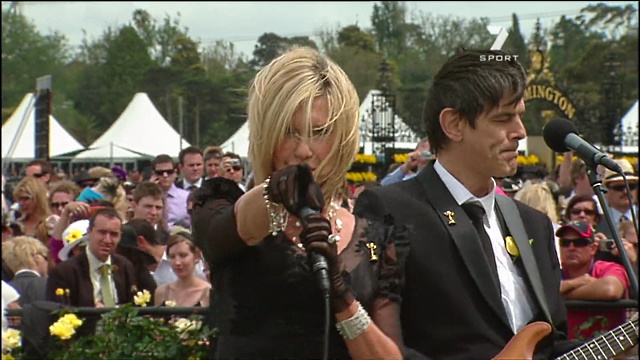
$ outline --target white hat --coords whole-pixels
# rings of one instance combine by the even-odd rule
[[[89,219],[83,219],[74,222],[69,225],[63,232],[62,239],[64,246],[60,251],[58,255],[61,260],[65,261],[69,258],[69,254],[73,248],[82,244],[87,241],[87,232],[89,224]]]

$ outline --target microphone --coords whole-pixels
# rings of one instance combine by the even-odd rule
[[[312,270],[316,274],[319,286],[326,298],[329,296],[330,284],[328,272],[328,264],[326,259],[323,255],[313,252],[309,253],[310,262]],[[319,211],[312,209],[305,205],[299,212],[299,216],[304,222],[307,217],[319,213]]]
[[[600,164],[612,171],[619,173],[623,172],[622,168],[614,161],[605,154],[583,139],[578,135],[578,131],[574,123],[566,119],[560,118],[555,118],[547,123],[543,129],[543,137],[547,145],[553,150],[557,152],[564,152],[572,150],[590,167],[595,167]]]

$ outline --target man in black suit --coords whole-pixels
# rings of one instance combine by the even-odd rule
[[[204,179],[204,166],[203,153],[198,147],[190,146],[180,151],[179,156],[179,170],[182,175],[182,178],[176,182],[176,186],[182,189],[190,191],[197,189],[201,186]]]
[[[497,355],[517,332],[532,321],[545,321],[553,326],[552,333],[540,342],[535,355],[545,357],[562,353],[576,345],[566,341],[566,311],[559,292],[560,270],[554,244],[554,234],[549,218],[532,208],[495,193],[496,185],[493,178],[511,176],[517,171],[518,141],[527,136],[523,125],[525,73],[521,65],[511,57],[507,61],[504,52],[490,50],[462,51],[450,59],[437,74],[428,93],[423,114],[432,151],[438,157],[413,179],[364,191],[357,200],[354,213],[363,217],[380,218],[390,215],[397,222],[412,226],[411,247],[405,270],[405,282],[401,310],[401,319],[406,358],[469,359],[490,359]]]
[[[122,220],[114,208],[107,207],[97,210],[90,219],[87,235],[89,239],[86,251],[59,264],[50,271],[46,292],[47,300],[64,303],[71,306],[80,307],[112,307],[116,304],[123,304],[131,302],[137,290],[134,268],[130,261],[120,255],[114,254],[115,249],[121,237]],[[92,325],[83,326],[84,331],[78,330],[78,334],[90,332],[96,321],[86,321]],[[68,295],[59,295],[55,293],[57,289],[69,290]]]

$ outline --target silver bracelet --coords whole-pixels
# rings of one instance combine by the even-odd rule
[[[353,316],[346,320],[336,323],[336,327],[338,331],[342,337],[348,340],[353,340],[363,333],[367,328],[371,322],[371,320],[365,309],[361,305],[358,301],[358,308],[356,312]]]
[[[283,208],[276,212],[277,205],[270,201],[268,193],[269,193],[270,176],[269,178],[268,176],[264,183],[263,190],[263,196],[268,214],[270,225],[269,231],[274,237],[278,232],[283,231],[286,226],[288,218],[288,214]]]

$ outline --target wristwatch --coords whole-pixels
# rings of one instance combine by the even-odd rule
[[[358,302],[358,308],[356,312],[353,316],[346,320],[336,323],[336,327],[338,331],[342,337],[348,340],[353,340],[364,332],[371,322],[371,320],[365,309]]]

